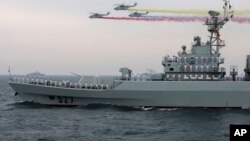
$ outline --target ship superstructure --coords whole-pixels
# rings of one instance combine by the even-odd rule
[[[210,39],[206,43],[202,43],[200,36],[195,36],[193,44],[190,52],[186,51],[186,46],[182,46],[182,51],[178,52],[178,56],[173,56],[171,57],[168,55],[163,58],[162,64],[164,68],[164,73],[154,78],[153,76],[153,80],[161,80],[196,81],[218,81],[223,80],[227,70],[223,67],[219,66],[224,63],[224,58],[221,58],[220,49],[225,46],[224,42],[220,37],[220,30],[225,23],[229,21],[229,16],[226,8],[224,8],[225,12],[224,17],[220,17],[220,13],[215,11],[208,11],[211,18],[206,20],[205,25],[208,26],[208,30],[210,34]]]

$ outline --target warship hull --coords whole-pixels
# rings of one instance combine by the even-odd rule
[[[159,107],[167,107],[171,108],[180,107],[194,107],[217,108],[250,108],[250,83],[245,81],[171,81],[122,81],[120,84],[112,89],[92,89],[70,88],[40,85],[16,83],[9,83],[10,85],[24,101],[31,101],[37,103],[49,105],[68,106],[96,104],[108,104],[122,106],[131,106],[136,107],[140,106]]]

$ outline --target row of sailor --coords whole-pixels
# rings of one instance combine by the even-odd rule
[[[192,74],[188,75],[173,74],[171,75],[166,75],[166,79],[169,80],[173,80],[177,81],[184,80],[220,80],[220,76],[219,74],[219,76],[211,75],[201,75],[195,74],[197,75],[190,75]],[[222,79],[221,80],[226,81],[232,81],[232,77],[230,76],[228,76]],[[236,79],[236,81],[243,81],[244,79],[244,77],[242,76],[237,76]]]
[[[183,80],[219,80],[219,76],[217,76],[211,75],[213,76],[207,75],[199,75],[195,74],[197,75],[190,75],[192,74],[188,75],[184,74],[186,75],[171,74],[173,75],[166,75],[166,79],[171,79],[176,81]]]
[[[180,67],[180,70],[186,72],[209,72],[213,71],[213,69],[217,68],[215,66],[203,65],[184,65]]]
[[[224,59],[219,57],[189,57],[191,58],[185,57],[180,57],[178,58],[179,62],[184,63],[190,63],[192,61],[196,64],[210,64],[223,63],[224,61]]]
[[[20,76],[13,76],[10,80],[10,81],[20,83],[34,84],[41,85],[51,86],[60,87],[75,88],[92,89],[107,89],[109,88],[109,84],[100,84],[84,83],[86,84],[78,83],[74,83],[69,81],[61,80],[63,81],[58,81],[48,80],[40,78],[36,78],[24,76],[18,75]]]

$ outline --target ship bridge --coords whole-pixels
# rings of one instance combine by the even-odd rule
[[[225,72],[225,68],[220,68],[219,66],[224,63],[224,58],[220,58],[220,54],[211,52],[211,47],[209,43],[210,42],[205,43],[201,43],[201,39],[199,36],[195,36],[197,37],[194,37],[194,42],[192,46],[190,53],[186,51],[186,46],[182,46],[182,51],[179,52],[177,56],[170,56],[168,55],[163,58],[162,64],[164,68],[163,80],[190,80],[202,80],[200,81],[209,80],[220,80],[224,78]]]

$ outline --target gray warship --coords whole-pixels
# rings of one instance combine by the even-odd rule
[[[166,107],[170,108],[187,107],[199,107],[222,108],[250,108],[250,55],[247,55],[246,62],[246,66],[244,70],[246,76],[242,77],[238,77],[238,69],[234,66],[230,67],[230,75],[226,76],[226,69],[219,66],[225,62],[220,53],[221,48],[225,46],[224,41],[220,39],[220,31],[226,23],[230,20],[232,12],[228,8],[228,3],[224,4],[224,15],[220,17],[220,13],[215,11],[209,11],[209,18],[204,22],[207,27],[210,35],[209,39],[206,43],[202,43],[199,36],[194,36],[194,42],[191,47],[191,51],[187,51],[186,46],[182,46],[180,52],[175,56],[171,56],[167,55],[163,58],[162,63],[164,69],[163,73],[155,73],[145,74],[141,77],[132,76],[132,70],[125,67],[120,69],[121,75],[119,78],[107,84],[101,82],[99,77],[89,76],[81,76],[79,82],[74,83],[67,81],[55,81],[38,78],[31,78],[27,77],[10,75],[9,85],[16,91],[16,95],[21,97],[25,101],[31,101],[37,103],[49,105],[63,105],[69,106],[95,104],[108,104],[122,106],[127,106],[140,107],[144,106],[153,107]]]

